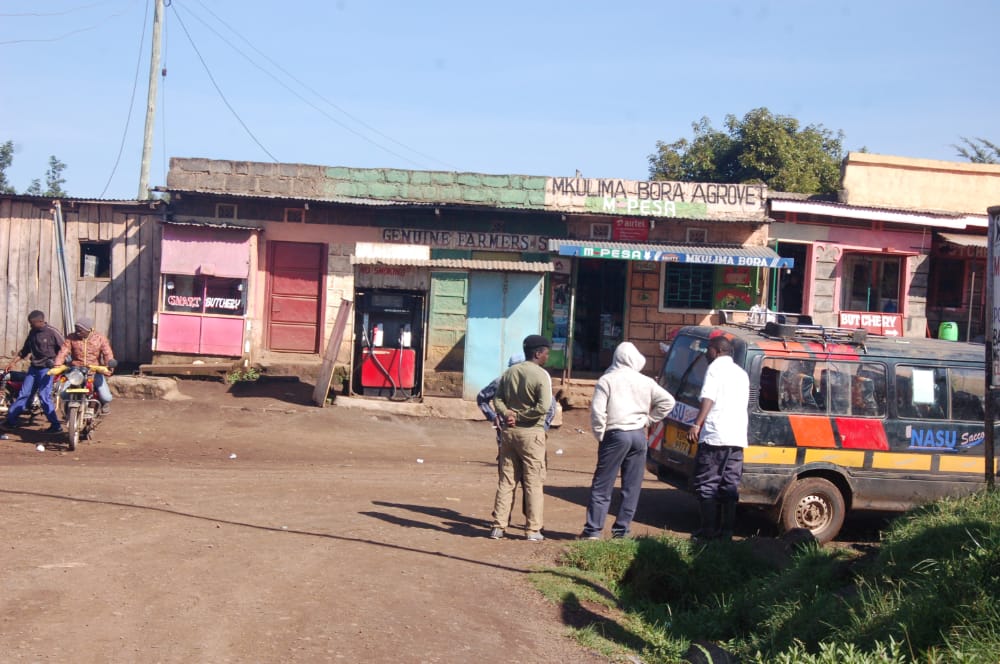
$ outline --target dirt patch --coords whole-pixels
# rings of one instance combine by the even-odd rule
[[[503,541],[485,538],[496,482],[494,433],[485,421],[413,418],[376,411],[310,405],[312,386],[292,378],[229,386],[216,380],[181,380],[182,401],[117,399],[93,439],[72,453],[36,428],[22,429],[1,442],[0,509],[4,509],[4,563],[0,572],[0,648],[5,660],[97,662],[248,662],[396,661],[407,662],[536,662],[601,661],[565,635],[581,616],[555,610],[531,586],[526,576],[534,569],[554,565],[562,548],[580,532],[597,450],[584,411],[566,411],[563,427],[550,433],[544,543],[526,543],[519,513]],[[647,476],[634,530],[637,534],[692,531],[697,518],[692,499]],[[603,623],[614,620],[591,607],[581,607]],[[751,534],[761,525],[749,520],[741,534]]]

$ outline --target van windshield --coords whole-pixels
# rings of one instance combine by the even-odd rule
[[[671,345],[670,353],[659,380],[660,384],[678,400],[689,405],[698,405],[700,395],[708,365],[706,354],[709,340],[680,334]]]

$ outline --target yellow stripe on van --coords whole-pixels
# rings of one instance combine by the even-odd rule
[[[848,467],[864,467],[865,451],[828,450],[820,449],[807,449],[805,453],[805,464],[812,463],[825,462]]]
[[[879,469],[921,470],[927,471],[931,470],[932,456],[925,454],[891,453],[881,452],[874,452],[872,458],[872,469]]]
[[[939,468],[942,472],[973,473],[984,474],[984,458],[980,457],[948,456],[941,456],[939,462]]]
[[[794,465],[796,461],[797,449],[793,447],[768,447],[756,445],[752,445],[744,450],[744,463],[755,463],[789,465]]]

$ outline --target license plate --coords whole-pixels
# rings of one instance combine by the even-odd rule
[[[693,445],[687,440],[687,429],[682,427],[671,424],[667,428],[665,435],[665,446],[671,449],[689,456],[693,456]]]

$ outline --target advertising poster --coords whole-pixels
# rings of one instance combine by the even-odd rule
[[[570,275],[565,273],[552,272],[550,282],[551,286],[552,328],[551,332],[552,338],[552,343],[548,367],[561,369],[566,367],[566,351],[570,326],[569,315],[569,309]]]
[[[713,300],[713,308],[731,310],[749,310],[754,302],[753,283],[753,272],[755,268],[730,266],[717,268],[716,273]]]

